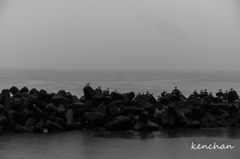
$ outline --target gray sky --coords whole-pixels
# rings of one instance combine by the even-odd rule
[[[13,68],[17,67],[24,68],[91,68],[106,69],[110,68],[117,69],[169,69],[173,70],[184,69],[189,69],[204,70],[209,69],[226,70],[236,70],[240,69],[240,6],[239,0],[0,0],[0,68]]]

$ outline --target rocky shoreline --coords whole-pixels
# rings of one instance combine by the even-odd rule
[[[197,128],[206,127],[210,128],[219,127],[223,127],[240,126],[240,120],[239,97],[236,91],[232,89],[226,93],[219,92],[214,96],[206,91],[203,91],[199,93],[195,92],[186,98],[176,87],[171,93],[164,92],[156,99],[153,95],[148,93],[136,94],[132,91],[125,93],[120,93],[116,91],[103,90],[99,87],[94,90],[90,85],[86,85],[83,90],[84,95],[80,97],[60,89],[57,93],[48,93],[45,89],[38,90],[33,87],[30,91],[26,86],[20,89],[14,86],[9,89],[2,89],[0,96],[0,134],[5,134],[11,132],[29,133],[34,132],[40,133],[47,132],[55,132],[79,129],[92,129],[101,131],[114,130],[154,131],[158,131],[162,128],[173,128],[178,127]]]

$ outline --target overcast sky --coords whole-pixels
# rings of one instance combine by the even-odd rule
[[[215,70],[240,70],[240,5],[239,0],[0,0],[0,68],[68,68],[129,69],[158,69],[185,70],[187,69],[206,70],[210,69]]]

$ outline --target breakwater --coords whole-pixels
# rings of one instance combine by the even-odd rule
[[[125,93],[120,93],[116,91],[103,90],[99,87],[94,89],[90,85],[86,85],[83,90],[84,95],[79,97],[63,90],[53,93],[49,93],[45,90],[29,89],[26,86],[20,89],[14,86],[9,89],[2,90],[0,98],[0,133],[17,132],[25,133],[36,132],[54,132],[78,129],[115,130],[155,131],[157,131],[161,128],[188,127],[188,128],[215,127],[220,127],[239,126],[240,114],[238,96],[237,91],[231,90],[227,93],[223,93],[220,91],[214,96],[206,91],[199,93],[195,92],[186,98],[176,87],[171,93],[164,92],[156,99],[153,95],[148,93],[136,94],[132,91]]]

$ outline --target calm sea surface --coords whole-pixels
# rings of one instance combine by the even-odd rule
[[[65,159],[85,158],[92,159],[96,158],[103,159],[133,158],[142,159],[183,159],[188,158],[195,159],[226,159],[224,158],[236,159],[240,157],[240,128],[228,128],[206,129],[166,129],[155,132],[136,132],[132,131],[122,132],[113,132],[89,131],[79,130],[68,132],[53,133],[33,134],[8,134],[0,136],[0,159],[24,158],[49,159],[55,158],[60,159]],[[121,70],[72,70],[50,69],[46,70],[38,69],[0,69],[0,89],[10,88],[15,85],[19,88],[26,86],[29,88],[45,89],[49,92],[56,92],[61,89],[68,91],[79,97],[83,95],[83,88],[89,81],[93,88],[100,86],[104,89],[116,90],[122,93],[130,91],[134,91],[135,93],[148,91],[157,96],[164,90],[168,92],[172,91],[176,85],[186,97],[195,90],[201,90],[206,89],[210,92],[216,93],[218,89],[227,90],[233,88],[240,94],[240,71],[159,71],[153,70],[147,71],[137,70],[139,71]],[[219,145],[223,144],[236,146],[234,149],[220,150],[191,150],[192,143],[208,145],[215,143]]]

